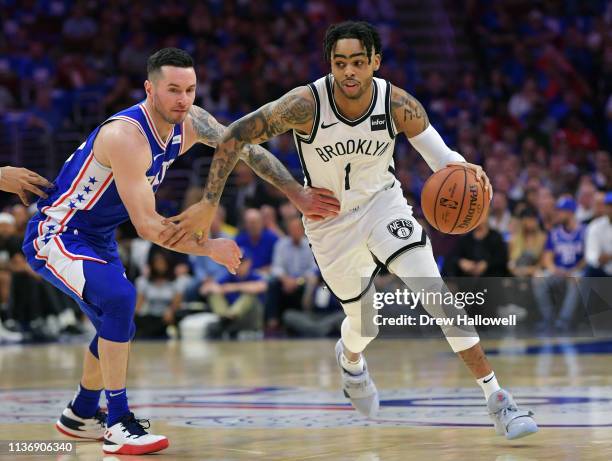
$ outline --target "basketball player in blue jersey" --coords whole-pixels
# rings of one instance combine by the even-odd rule
[[[162,231],[168,227],[178,229],[174,224],[162,224],[162,216],[156,213],[154,195],[171,164],[198,141],[215,147],[225,129],[209,113],[194,105],[196,78],[191,57],[181,49],[165,48],[152,55],[148,61],[148,79],[145,83],[146,100],[112,116],[93,131],[82,145],[68,158],[55,181],[56,190],[38,204],[38,212],[29,222],[23,247],[30,266],[44,278],[76,300],[95,326],[97,333],[86,352],[82,378],[76,395],[64,411],[56,425],[61,432],[76,437],[104,440],[103,452],[119,454],[143,454],[162,450],[169,445],[167,437],[147,433],[148,421],[136,419],[129,409],[126,388],[129,343],[134,334],[135,287],[126,279],[113,234],[119,224],[130,219],[141,237],[163,246]],[[338,203],[327,191],[302,188],[273,155],[258,146],[245,146],[240,155],[252,168],[293,198],[294,204],[308,215],[320,218],[338,213]],[[240,250],[233,241],[224,239],[208,240],[202,243],[193,238],[186,238],[172,248],[179,252],[210,257],[234,273],[240,261]],[[98,405],[102,388],[106,395],[108,414],[101,412]]]
[[[480,166],[467,163],[461,155],[449,149],[429,121],[423,106],[411,94],[373,76],[381,64],[381,46],[379,34],[371,25],[363,22],[346,22],[329,27],[325,40],[325,58],[332,64],[330,74],[308,85],[299,87],[230,125],[216,151],[202,201],[169,221],[178,224],[182,232],[193,232],[202,229],[207,232],[226,180],[246,143],[260,143],[292,129],[308,186],[323,187],[332,191],[342,205],[338,215],[317,222],[305,216],[305,228],[315,257],[327,286],[340,301],[347,316],[342,324],[341,337],[336,346],[336,356],[341,372],[344,393],[359,412],[374,417],[379,407],[378,391],[371,378],[362,352],[377,333],[362,335],[372,331],[372,317],[363,313],[371,309],[374,290],[372,280],[383,264],[416,292],[422,290],[437,292],[447,289],[440,276],[427,235],[413,216],[393,172],[393,152],[395,136],[400,133],[405,135],[434,171],[449,165],[460,164],[473,170],[491,195],[490,183]],[[483,390],[497,433],[511,439],[522,437],[538,431],[531,412],[518,409],[511,395],[500,387],[480,345],[476,331],[442,327],[452,349],[461,357]],[[442,306],[427,302],[424,306],[434,318],[446,316]]]

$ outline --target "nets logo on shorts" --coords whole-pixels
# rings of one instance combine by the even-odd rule
[[[388,231],[397,238],[407,240],[405,239],[409,239],[412,234],[414,229],[414,225],[410,220],[404,219],[397,219],[388,224],[387,227]]]

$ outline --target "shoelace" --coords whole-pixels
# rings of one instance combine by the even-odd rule
[[[107,418],[107,414],[101,410],[99,408],[94,416],[94,417],[102,427],[106,425]]]
[[[133,413],[129,413],[122,422],[124,426],[132,435],[136,435],[140,436],[148,434],[145,430],[150,428],[150,421],[147,419],[136,419]]]

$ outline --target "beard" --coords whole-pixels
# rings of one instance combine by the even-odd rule
[[[186,118],[188,111],[183,114],[179,115],[164,111],[158,102],[156,97],[153,101],[154,103],[154,108],[157,113],[166,123],[173,124],[181,124]]]

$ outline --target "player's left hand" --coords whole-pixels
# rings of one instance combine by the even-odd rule
[[[174,223],[174,226],[168,226],[160,235],[163,245],[171,247],[188,238],[195,237],[199,243],[204,242],[208,237],[211,224],[216,212],[217,206],[207,202],[199,201],[178,215],[164,219],[161,223],[165,224]]]
[[[474,164],[466,162],[450,162],[445,166],[461,166],[472,170],[475,172],[477,180],[484,182],[484,188],[485,192],[489,194],[489,200],[492,200],[493,196],[493,190],[488,177],[481,166]]]
[[[229,272],[235,275],[237,269],[240,264],[242,255],[238,246],[234,240],[220,238],[218,239],[213,239],[207,240],[202,244],[206,251],[206,255],[218,263],[226,267]]]

